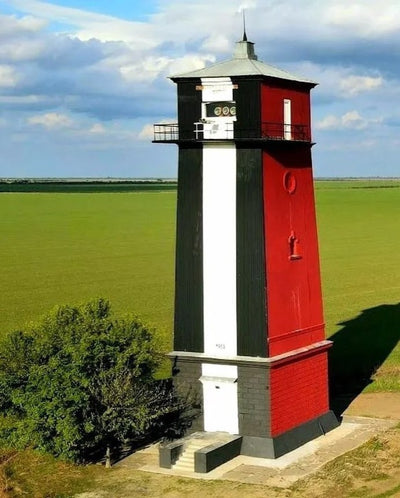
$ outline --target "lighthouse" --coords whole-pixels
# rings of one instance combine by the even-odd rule
[[[236,43],[232,59],[170,78],[177,84],[178,123],[154,124],[154,142],[175,143],[179,146],[175,296],[174,349],[171,353],[175,384],[181,392],[189,389],[197,393],[201,411],[191,430],[206,434],[230,434],[235,442],[234,451],[247,455],[275,459],[339,425],[329,406],[327,355],[331,342],[325,339],[313,184],[310,92],[316,83],[259,61],[252,44],[244,33],[243,39]],[[171,466],[185,447],[171,446],[165,466]]]

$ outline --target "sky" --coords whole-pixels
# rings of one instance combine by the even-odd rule
[[[177,172],[177,146],[151,143],[153,123],[176,122],[176,86],[168,79],[169,75],[193,70],[215,62],[231,58],[235,42],[242,37],[242,8],[246,9],[247,34],[261,60],[320,83],[312,92],[313,146],[314,173],[318,177],[343,176],[400,176],[398,160],[400,143],[400,0],[218,0],[60,0],[54,1],[24,0],[0,0],[0,177],[175,177]]]

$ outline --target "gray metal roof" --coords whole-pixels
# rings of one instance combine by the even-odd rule
[[[229,60],[220,62],[201,69],[177,75],[171,76],[171,79],[188,78],[228,77],[233,76],[261,76],[281,79],[316,85],[317,83],[313,81],[293,74],[289,72],[257,60],[257,57],[254,52],[254,43],[243,40],[236,43],[234,57]]]

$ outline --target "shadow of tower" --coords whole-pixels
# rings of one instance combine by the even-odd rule
[[[393,305],[385,304],[364,310],[355,318],[339,324],[344,327],[330,337],[334,344],[330,351],[329,364],[329,371],[332,408],[339,417],[358,394],[370,383],[375,372],[379,368],[395,347],[400,337],[400,303]]]

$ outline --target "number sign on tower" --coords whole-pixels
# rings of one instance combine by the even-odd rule
[[[327,356],[330,341],[325,340],[312,172],[310,114],[310,91],[316,83],[258,61],[253,44],[245,36],[236,45],[233,59],[173,77],[178,93],[178,123],[155,125],[154,142],[177,143],[179,150],[177,219],[174,351],[169,354],[173,360],[176,386],[182,390],[190,387],[198,392],[201,403],[201,414],[192,429],[210,432],[220,431],[241,435],[241,454],[265,457],[277,457],[337,426],[337,420],[329,408]]]

